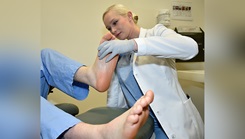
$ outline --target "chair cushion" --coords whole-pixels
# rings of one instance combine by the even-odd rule
[[[86,123],[95,124],[104,124],[109,122],[123,113],[129,109],[124,108],[120,108],[104,107],[97,107],[99,108],[95,108],[91,109],[84,113],[76,116],[77,118]],[[146,122],[140,129],[135,139],[147,139],[151,138],[152,134],[153,134],[154,124],[153,120],[150,115]]]

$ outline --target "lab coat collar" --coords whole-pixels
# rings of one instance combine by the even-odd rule
[[[140,28],[140,31],[139,38],[145,38],[146,36],[145,37],[147,30],[143,28]]]

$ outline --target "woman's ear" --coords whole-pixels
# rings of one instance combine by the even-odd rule
[[[131,20],[133,20],[133,14],[130,10],[127,14],[128,18]]]

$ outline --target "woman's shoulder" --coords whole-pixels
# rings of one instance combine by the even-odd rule
[[[177,33],[171,29],[170,29],[166,27],[162,24],[157,24],[155,25],[151,28],[147,29],[141,28],[140,35],[141,36],[162,36],[174,33]]]
[[[151,32],[151,34],[155,36],[156,34],[156,36],[160,36],[166,34],[171,33],[174,31],[170,29],[169,29],[162,24],[157,24],[152,28],[147,31]]]
[[[152,28],[154,29],[158,29],[162,28],[163,29],[168,29],[162,24],[157,24]]]

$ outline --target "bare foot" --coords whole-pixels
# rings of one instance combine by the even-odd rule
[[[149,111],[148,108],[149,104],[153,101],[154,97],[154,95],[152,91],[148,91],[145,95],[140,98],[134,105],[134,106],[124,113],[107,124],[99,125],[93,125],[84,123],[80,123],[71,128],[64,136],[64,138],[73,139],[77,139],[81,138],[85,139],[87,138],[92,139],[96,139],[100,138],[105,139],[133,139],[137,134],[141,126],[142,127],[143,126],[147,119],[149,115]]]
[[[148,109],[149,104],[153,101],[154,97],[154,93],[152,91],[148,91],[145,95],[140,98],[134,105],[134,106],[130,108],[127,112],[124,113],[120,116],[116,118],[108,124],[108,127],[109,131],[107,131],[105,138],[120,139],[134,139],[137,134],[141,126],[142,127],[144,125],[149,115],[149,107]],[[108,134],[109,132],[110,131],[113,133]],[[115,131],[112,130],[114,129]]]
[[[80,67],[75,74],[74,80],[81,82],[86,83],[96,89],[97,91],[102,92],[106,91],[109,88],[111,79],[112,79],[113,74],[118,60],[118,56],[114,57],[111,61],[106,63],[105,61],[106,59],[109,55],[108,55],[100,61],[98,57],[95,58],[95,60],[94,64],[90,67]],[[102,38],[100,42],[101,43],[105,41],[112,40],[116,38],[110,33],[106,33]]]
[[[92,67],[93,70],[96,75],[96,89],[101,92],[105,91],[109,88],[112,77],[117,63],[119,57],[118,55],[115,57],[109,62],[105,62],[107,57],[109,57],[110,54],[109,53],[106,57],[100,60],[99,61],[99,57],[96,57],[96,59]],[[116,38],[109,32],[103,36],[100,42],[100,44],[104,42],[105,41],[113,40]]]

